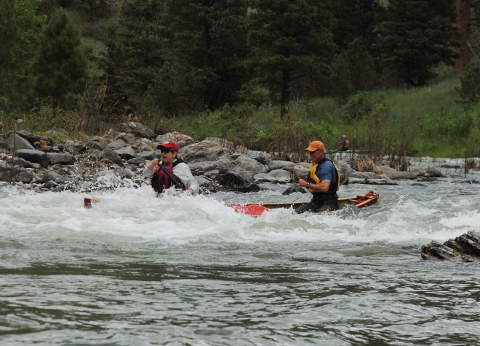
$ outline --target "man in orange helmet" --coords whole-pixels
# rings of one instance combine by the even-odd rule
[[[325,157],[326,146],[320,141],[312,141],[305,150],[310,153],[310,158],[312,162],[307,179],[299,179],[299,185],[308,189],[313,195],[312,199],[309,203],[301,205],[295,209],[297,213],[301,213],[309,211],[314,212],[331,211],[339,209],[337,192],[339,184],[339,176],[336,168],[332,161]]]

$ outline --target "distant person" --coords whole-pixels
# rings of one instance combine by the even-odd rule
[[[177,156],[178,154],[179,148],[177,144],[173,142],[168,142],[163,144],[159,144],[156,148],[161,150],[161,161],[159,158],[152,160],[148,168],[150,174],[154,173],[151,178],[151,184],[154,190],[159,194],[165,190],[174,187],[179,190],[183,190],[188,194],[194,194],[198,193],[199,187],[198,183],[187,164]]]
[[[341,141],[338,144],[338,150],[340,151],[344,151],[348,150],[350,146],[350,142],[347,136],[346,135],[342,135],[341,137]]]
[[[313,197],[309,203],[301,205],[294,210],[298,213],[303,213],[308,211],[313,212],[333,211],[339,209],[338,197],[336,192],[338,188],[339,176],[336,168],[332,161],[325,158],[325,154],[326,148],[323,142],[319,141],[312,141],[305,150],[309,152],[312,165],[309,170],[309,174],[306,180],[299,179],[298,184],[303,187],[308,189],[308,191],[312,193]]]

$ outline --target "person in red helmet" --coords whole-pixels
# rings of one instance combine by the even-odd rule
[[[161,160],[157,158],[151,161],[149,168],[153,173],[151,180],[151,184],[154,190],[159,194],[172,187],[176,189],[183,190],[188,194],[194,194],[198,193],[199,186],[189,167],[183,160],[178,157],[179,146],[175,143],[170,141],[166,143],[157,145],[157,149],[161,149]]]

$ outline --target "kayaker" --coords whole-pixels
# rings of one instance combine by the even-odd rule
[[[310,158],[312,162],[307,179],[299,179],[298,184],[303,187],[313,194],[313,197],[309,203],[300,205],[295,209],[297,213],[303,213],[308,211],[313,212],[331,211],[339,209],[337,192],[339,178],[338,173],[333,162],[325,157],[326,146],[320,141],[312,141],[305,150],[310,153]]]
[[[198,183],[194,176],[193,176],[189,167],[183,160],[178,157],[179,146],[175,143],[170,141],[166,143],[157,145],[157,149],[161,149],[161,161],[159,158],[152,160],[147,170],[147,175],[151,175],[151,183],[154,190],[159,194],[165,190],[173,186],[177,189],[183,190],[188,194],[197,194],[199,189]]]
[[[338,144],[338,151],[344,151],[348,150],[350,146],[350,142],[347,136],[346,135],[342,135],[341,137],[341,141]]]

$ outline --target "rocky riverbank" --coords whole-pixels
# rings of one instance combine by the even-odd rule
[[[259,191],[262,187],[262,183],[273,183],[286,184],[294,182],[307,175],[309,165],[306,155],[303,162],[280,159],[278,154],[250,150],[219,138],[209,138],[199,141],[178,132],[159,134],[138,122],[127,122],[119,125],[118,129],[102,136],[94,136],[81,140],[69,140],[63,143],[55,143],[51,138],[20,131],[15,134],[0,135],[0,181],[4,184],[14,184],[38,191],[60,191],[65,190],[84,191],[125,186],[138,186],[149,182],[143,175],[145,165],[160,154],[155,149],[157,144],[174,140],[181,148],[179,155],[188,163],[199,182],[203,192],[226,190],[245,192]],[[421,167],[411,168],[407,171],[399,171],[388,166],[388,158],[381,164],[375,163],[366,156],[352,155],[344,155],[334,157],[343,175],[347,176],[350,184],[395,185],[397,180],[408,179],[422,181],[433,180],[443,175],[437,168]],[[285,153],[281,157],[289,157]]]

